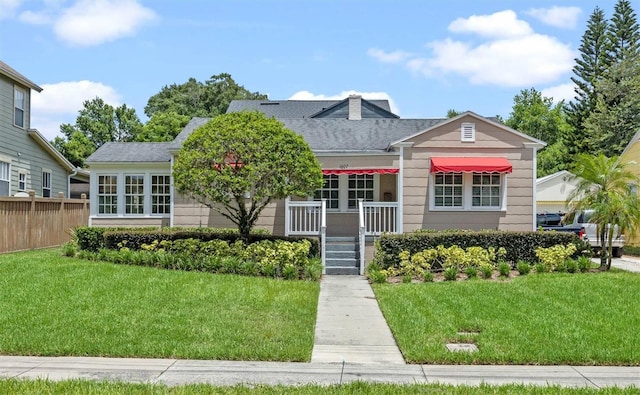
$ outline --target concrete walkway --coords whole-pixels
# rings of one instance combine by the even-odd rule
[[[353,363],[405,364],[404,359],[386,322],[379,308],[377,301],[369,284],[365,277],[361,276],[324,276],[321,281],[315,333],[315,339],[311,362],[342,363],[340,362]]]

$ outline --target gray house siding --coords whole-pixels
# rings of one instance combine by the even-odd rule
[[[51,196],[56,197],[59,191],[67,195],[68,187],[68,170],[48,152],[42,148],[34,138],[29,135],[28,131],[31,126],[30,122],[31,92],[30,88],[16,82],[4,75],[0,74],[0,161],[10,163],[10,174],[9,195],[14,196],[19,190],[19,173],[27,174],[25,191],[31,190],[35,191],[36,196],[42,196],[42,174],[45,170],[51,172]],[[25,93],[24,127],[14,126],[14,86],[20,87]]]

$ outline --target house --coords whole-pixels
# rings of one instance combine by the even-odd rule
[[[635,173],[640,178],[640,129],[632,138],[621,154],[619,159],[623,163],[630,163],[628,169]],[[625,235],[625,241],[626,245],[635,246],[635,247],[640,246],[640,229],[636,229],[636,231]],[[635,185],[636,191],[639,189],[637,185]]]
[[[537,213],[566,213],[568,210],[566,203],[570,195],[575,189],[578,182],[574,179],[574,175],[568,171],[564,170],[537,179]]]
[[[354,247],[360,260],[359,271],[363,269],[365,256],[370,255],[370,238],[384,232],[405,232],[420,229],[496,229],[522,231],[535,229],[536,199],[536,154],[544,143],[492,120],[468,111],[450,119],[402,119],[391,112],[387,101],[369,101],[355,95],[340,101],[233,101],[228,111],[257,110],[277,118],[288,128],[303,136],[317,156],[323,170],[325,184],[313,197],[288,199],[273,203],[263,211],[257,225],[276,234],[297,235],[320,235],[322,241],[338,237],[357,241]],[[202,226],[227,227],[232,225],[216,212],[176,193],[171,186],[171,164],[183,141],[198,127],[208,122],[207,118],[193,118],[172,143],[107,143],[87,159],[91,172],[91,223],[96,226]]]
[[[43,89],[0,60],[0,196],[26,195],[30,189],[35,192],[35,196],[44,197],[57,197],[59,192],[63,192],[66,197],[70,196],[70,182],[71,176],[88,179],[88,172],[77,169],[48,142],[37,130],[31,127],[31,96],[33,91],[40,93]]]

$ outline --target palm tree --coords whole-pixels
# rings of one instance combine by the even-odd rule
[[[602,154],[596,156],[580,153],[577,157],[573,172],[577,187],[570,195],[567,202],[570,211],[592,209],[593,213],[590,221],[596,224],[601,246],[600,255],[600,270],[609,270],[611,266],[613,239],[623,233],[633,233],[640,224],[640,210],[637,189],[640,180],[629,168],[634,162],[621,163],[618,157],[607,157]]]

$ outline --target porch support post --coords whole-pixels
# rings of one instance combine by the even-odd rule
[[[396,227],[397,233],[403,233],[403,197],[403,192],[404,162],[404,146],[400,144],[399,151],[399,171],[397,177],[397,204],[398,204],[396,216]]]
[[[288,195],[285,199],[285,236],[289,236],[290,234],[290,209],[289,205],[290,201],[290,197]]]

